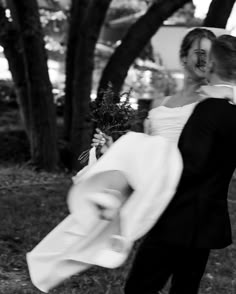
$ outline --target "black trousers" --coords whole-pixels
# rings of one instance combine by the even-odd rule
[[[171,277],[171,288],[169,294],[197,294],[202,276],[203,276],[209,255],[210,250],[208,249],[185,248],[172,246],[163,244],[145,244],[145,240],[141,245],[138,251],[124,289],[124,294],[155,294],[163,288],[170,277]]]

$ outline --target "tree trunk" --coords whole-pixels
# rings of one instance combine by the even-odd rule
[[[92,80],[92,76],[94,65],[94,53],[97,40],[108,9],[111,2],[111,0],[93,0],[88,9],[89,9],[86,20],[83,25],[82,29],[79,33],[78,43],[76,45],[76,52],[74,69],[73,92],[73,109],[71,135],[71,145],[74,161],[74,167],[80,169],[81,167],[77,160],[78,155],[79,155],[90,147],[92,134],[92,127],[88,117],[90,112],[89,108]]]
[[[210,27],[225,28],[235,2],[235,0],[223,0],[225,1],[219,0],[212,0],[206,17],[204,21],[203,26]]]
[[[16,28],[15,23],[9,22],[5,15],[5,8],[0,5],[0,24],[1,28],[0,41],[1,46],[4,48],[4,54],[7,60],[9,65],[9,69],[12,75],[13,80],[16,91],[17,99],[19,105],[21,116],[23,122],[24,128],[27,134],[28,138],[30,138],[30,132],[31,134],[30,128],[31,124],[30,121],[29,98],[29,94],[27,82],[27,76],[25,71],[24,56],[22,49],[22,43],[19,37],[19,32]]]
[[[117,93],[120,92],[122,86],[127,74],[129,68],[137,57],[145,47],[150,39],[156,32],[162,24],[164,20],[168,18],[178,9],[182,7],[186,3],[190,0],[156,0],[150,7],[146,13],[141,17],[132,25],[123,39],[121,44],[117,48],[109,60],[103,72],[98,89],[98,100],[102,99],[102,91],[106,89],[109,83],[111,83],[113,87],[113,91]]]
[[[74,76],[74,67],[75,55],[77,48],[76,44],[79,44],[79,33],[81,29],[82,25],[86,18],[87,13],[90,0],[72,0],[70,11],[70,22],[69,27],[67,47],[66,58],[66,71],[65,92],[64,115],[64,136],[65,140],[69,141],[70,137],[70,133],[72,124],[72,95],[73,89],[72,91]]]
[[[53,170],[56,168],[58,159],[56,139],[56,126],[55,107],[53,101],[53,97],[51,85],[48,72],[46,54],[40,21],[37,0],[12,0],[19,25],[24,48],[26,67],[28,75],[30,88],[30,108],[32,116],[31,135],[30,141],[31,147],[31,155],[33,163],[38,167],[48,170]]]

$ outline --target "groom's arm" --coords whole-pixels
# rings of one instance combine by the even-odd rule
[[[193,113],[190,117],[181,134],[179,142],[179,148],[183,157],[184,165],[184,172],[185,176],[203,176],[207,172],[208,162],[212,151],[216,142],[217,130],[218,119],[217,118],[217,109],[214,109],[218,106],[213,99],[209,99],[197,105]]]

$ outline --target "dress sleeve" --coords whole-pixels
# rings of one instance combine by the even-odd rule
[[[206,169],[212,150],[217,134],[217,111],[213,110],[214,102],[210,101],[204,101],[197,106],[187,122],[184,128],[180,137],[178,146],[180,150],[183,157],[185,176],[204,176]]]

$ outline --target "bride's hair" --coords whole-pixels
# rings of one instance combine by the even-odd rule
[[[207,29],[203,28],[195,28],[187,33],[183,39],[182,43],[181,44],[180,51],[179,56],[180,54],[180,58],[182,61],[182,58],[187,56],[190,49],[192,45],[195,40],[199,40],[199,45],[200,43],[200,41],[204,38],[208,39],[211,41],[215,40],[216,38],[215,34],[211,31]]]
[[[214,70],[217,75],[223,80],[236,81],[236,37],[229,35],[223,35],[219,37],[212,43],[212,46],[210,56],[214,63]]]

